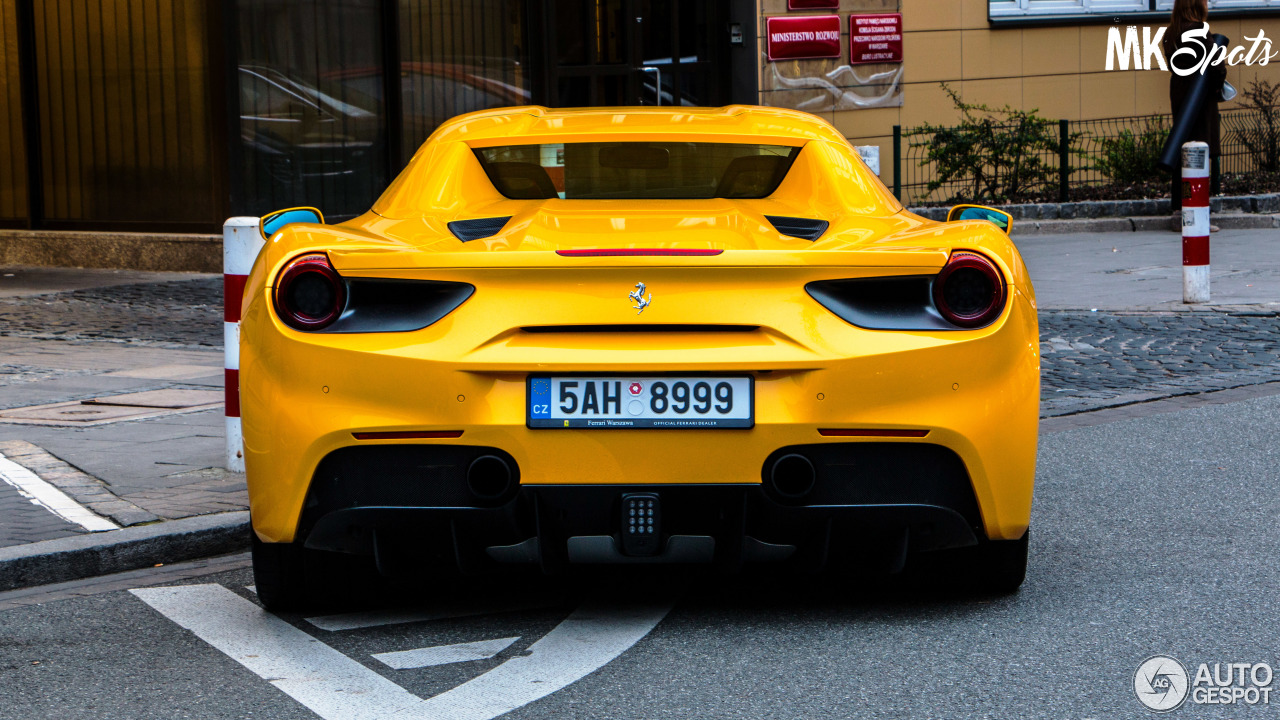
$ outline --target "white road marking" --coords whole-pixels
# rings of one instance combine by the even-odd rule
[[[130,590],[135,596],[327,720],[371,720],[375,718],[414,717],[423,704],[422,700],[398,685],[220,585],[196,585]]]
[[[118,525],[111,520],[95,514],[79,504],[60,490],[42,479],[28,469],[6,458],[0,453],[0,479],[12,486],[25,498],[67,521],[78,525],[91,532],[109,531],[119,529]]]
[[[623,653],[652,630],[671,609],[671,604],[622,607],[589,602],[576,610],[563,622],[529,648],[528,655],[515,657],[484,674],[426,701],[427,713],[422,717],[455,720],[490,720],[551,694],[593,672]]]
[[[479,641],[392,652],[373,654],[373,658],[397,670],[422,668],[432,666],[487,659],[492,657],[504,650],[520,638],[518,636],[491,640]]]
[[[499,613],[539,609],[553,606],[558,603],[552,601],[533,601],[522,603],[477,602],[472,604],[447,607],[431,611],[408,610],[374,611],[348,613],[305,618],[307,622],[319,629],[334,632],[396,624],[400,624],[459,618]]]
[[[557,691],[607,664],[650,632],[671,609],[671,604],[625,607],[586,603],[530,648],[526,656],[516,657],[453,689],[425,700],[218,584],[132,589],[134,595],[327,720],[490,720]]]

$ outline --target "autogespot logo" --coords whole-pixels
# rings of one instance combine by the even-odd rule
[[[1174,710],[1183,704],[1187,698],[1189,686],[1189,676],[1185,667],[1176,659],[1161,654],[1146,659],[1138,668],[1134,677],[1134,690],[1139,700],[1149,709],[1159,712],[1166,712]]]
[[[1273,668],[1265,662],[1251,663],[1199,663],[1193,678],[1180,661],[1165,655],[1156,655],[1147,659],[1138,667],[1134,677],[1134,690],[1138,699],[1151,710],[1159,712],[1173,711],[1189,699],[1194,705],[1224,705],[1245,706],[1268,705],[1274,677]]]

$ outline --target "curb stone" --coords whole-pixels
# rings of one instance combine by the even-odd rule
[[[1056,220],[1014,220],[1010,236],[1045,235],[1085,233],[1098,233],[1167,231],[1171,232],[1177,229],[1172,218],[1160,216],[1148,217],[1133,217]],[[1224,230],[1259,229],[1280,228],[1280,215],[1235,213],[1223,213],[1211,215],[1211,222]]]
[[[1038,203],[1003,205],[996,208],[1010,214],[1016,220],[1056,220],[1168,216],[1172,213],[1170,198],[1155,199],[1092,201],[1057,203]],[[1255,195],[1231,196],[1215,196],[1210,199],[1211,213],[1275,214],[1280,212],[1280,193]],[[907,208],[910,212],[932,220],[944,221],[950,208],[941,206]]]
[[[0,591],[60,582],[212,556],[246,551],[249,544],[249,512],[239,511],[199,516],[105,532],[85,534],[22,545],[0,548]]]

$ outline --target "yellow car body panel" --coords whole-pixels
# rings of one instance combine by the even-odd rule
[[[866,441],[942,445],[960,456],[968,472],[988,540],[1016,540],[1028,530],[1035,467],[1039,397],[1038,335],[1034,289],[1009,236],[986,222],[936,223],[906,212],[837,132],[819,119],[796,111],[736,106],[718,109],[504,109],[461,116],[438,129],[368,214],[335,226],[292,224],[270,238],[253,269],[245,293],[241,342],[241,404],[253,528],[264,542],[294,541],[309,486],[322,459],[340,448],[386,444],[476,445],[503,449],[519,464],[521,486],[759,483],[767,455],[783,446]],[[659,200],[511,200],[496,192],[472,150],[495,144],[673,140],[781,144],[803,148],[777,190],[763,199]],[[526,426],[526,378],[532,373],[748,374],[754,378],[755,426],[749,429],[534,429]],[[343,278],[398,278],[470,283],[476,294],[433,325],[412,332],[310,333],[288,328],[273,309],[273,283],[289,260],[309,252],[324,252]],[[996,263],[1008,287],[1004,311],[993,324],[974,330],[871,330],[850,325],[805,293],[806,283],[834,279],[935,275],[956,249],[980,253]],[[530,327],[621,324],[744,326],[742,332],[616,333],[525,331]],[[722,250],[714,257],[565,257],[555,251],[586,248],[657,248]],[[765,215],[822,219],[831,225],[817,242],[779,235]],[[446,226],[452,220],[512,216],[500,233],[463,243]],[[924,437],[856,438],[819,435],[830,427],[928,431]],[[356,440],[354,432],[461,431],[457,439]],[[653,301],[639,316],[626,296],[638,281],[652,289]]]

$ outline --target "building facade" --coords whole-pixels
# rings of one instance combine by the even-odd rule
[[[803,109],[824,117],[856,144],[890,149],[893,127],[952,123],[959,115],[940,84],[945,81],[968,102],[1038,109],[1046,117],[1074,120],[1168,113],[1168,75],[1160,71],[1105,71],[1109,25],[1164,25],[1172,0],[222,0],[0,0],[0,228],[214,232],[225,217],[302,204],[319,206],[331,219],[362,213],[438,124],[458,113],[528,103],[552,106],[765,104]],[[1213,29],[1237,41],[1258,31],[1280,38],[1280,0],[1213,0]],[[1274,65],[1232,68],[1228,78],[1239,86],[1255,77],[1280,82]],[[892,164],[885,161],[880,176],[892,186]]]

